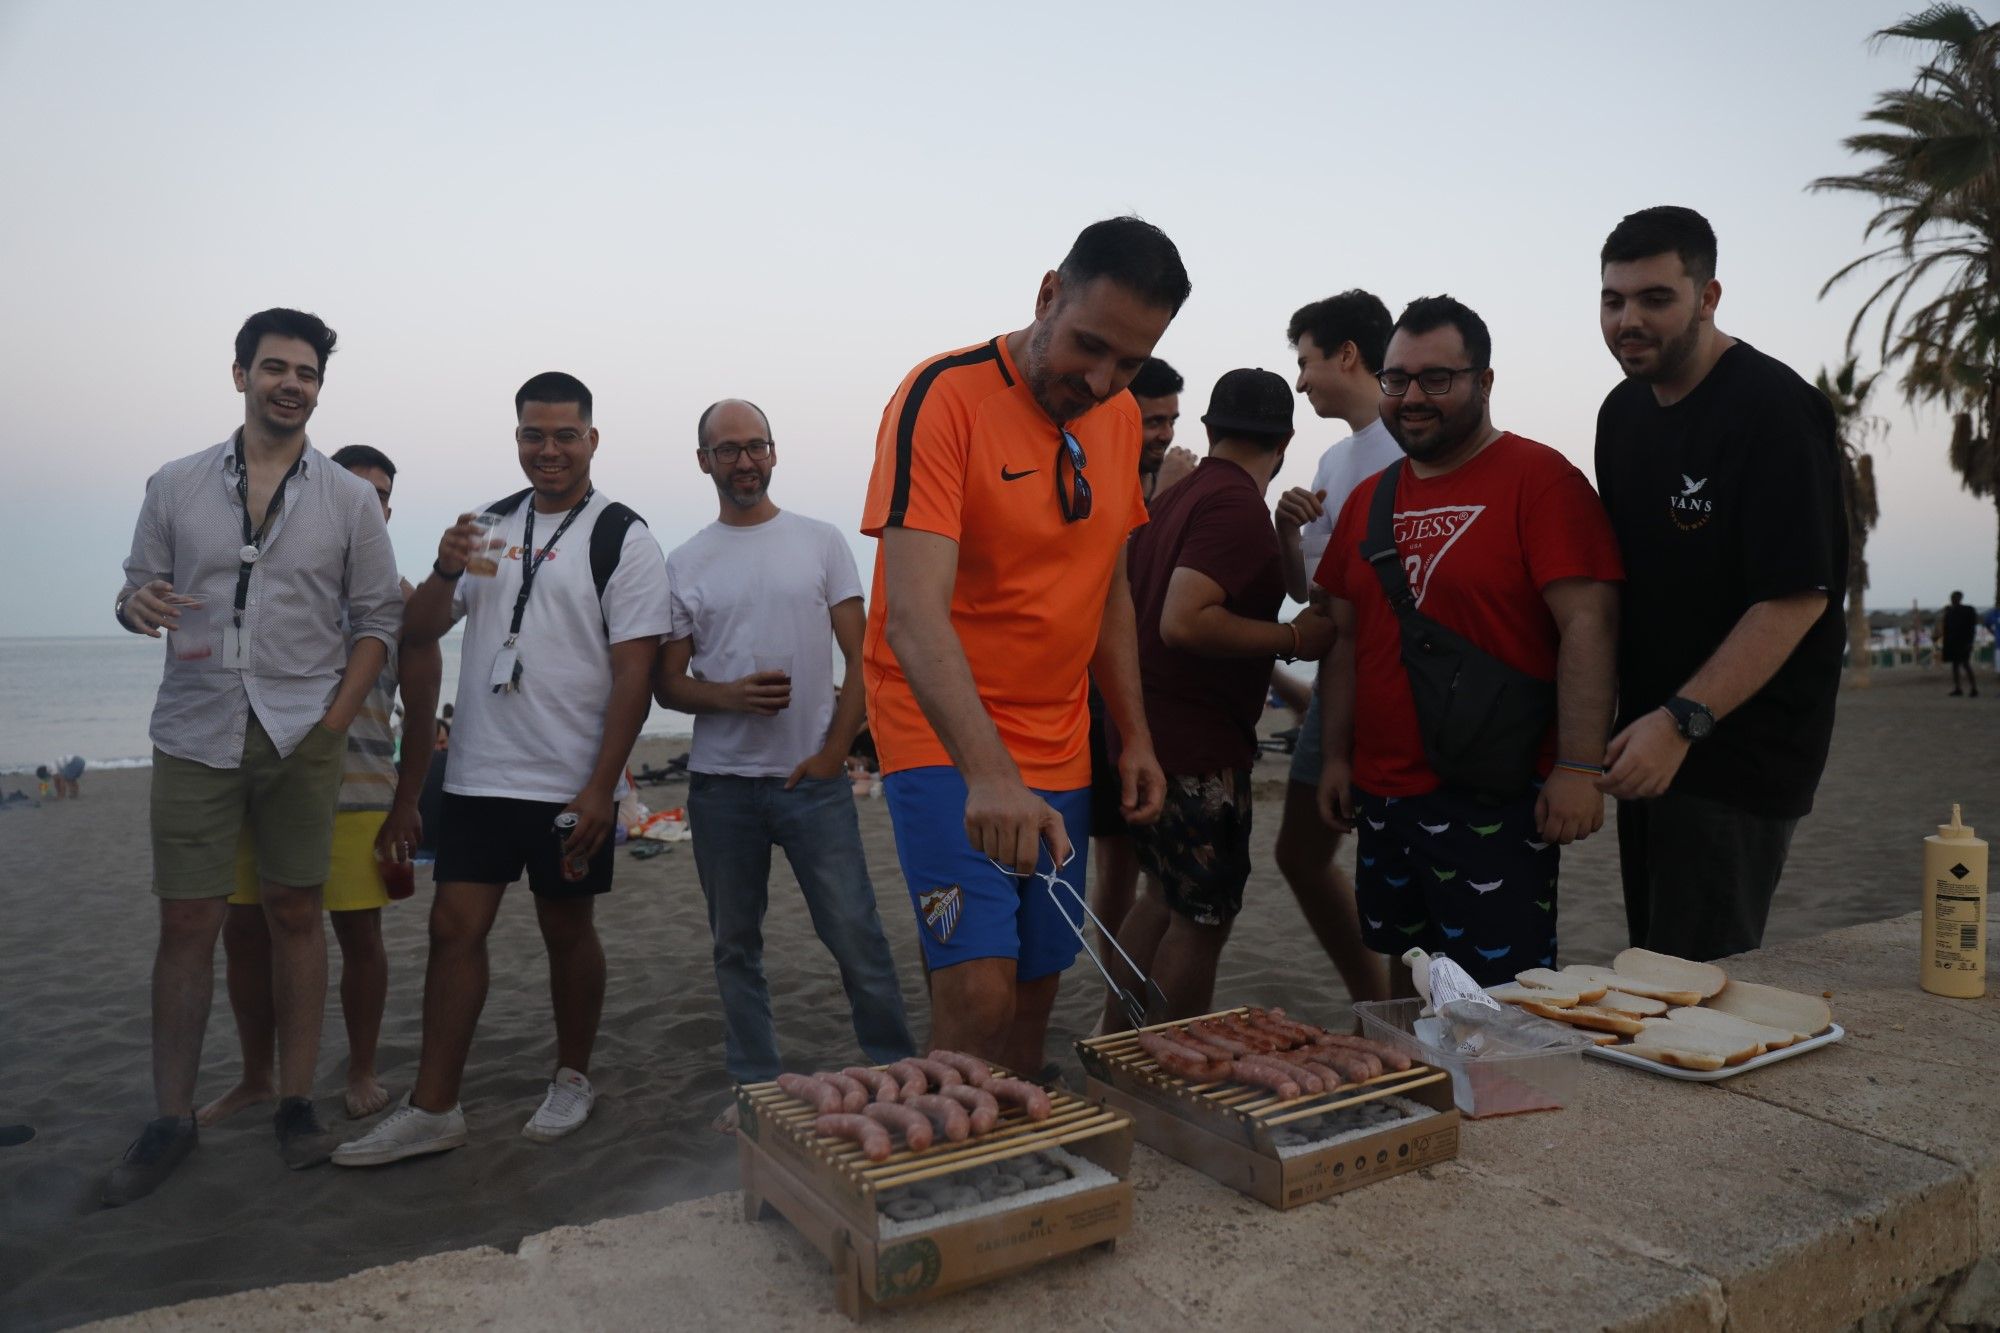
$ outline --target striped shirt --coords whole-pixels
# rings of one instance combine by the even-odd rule
[[[247,661],[225,663],[221,648],[223,628],[231,622],[243,539],[233,437],[165,465],[150,478],[125,567],[127,593],[157,579],[170,581],[176,592],[207,598],[217,652],[195,661],[177,659],[168,635],[164,669],[150,728],[152,743],[166,754],[217,768],[239,767],[252,710],[281,755],[289,755],[324,714],[339,686],[351,643],[341,615],[345,604],[355,639],[374,637],[393,650],[400,632],[404,604],[394,555],[374,489],[306,444],[300,469],[289,481],[249,579],[243,622],[248,644]]]
[[[369,691],[348,732],[342,780],[338,798],[338,811],[387,811],[392,808],[398,781],[393,712],[398,683],[396,656],[394,649],[374,688]]]

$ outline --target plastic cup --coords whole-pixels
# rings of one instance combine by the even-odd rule
[[[776,672],[782,674],[787,691],[785,707],[789,707],[789,693],[792,677],[793,656],[789,653],[754,653],[753,658],[753,670],[759,674]]]
[[[414,896],[416,890],[414,865],[410,861],[378,860],[377,866],[390,899],[401,900]]]
[[[175,660],[192,661],[211,657],[215,649],[213,634],[215,624],[213,614],[205,597],[170,593],[165,600],[175,609],[179,626],[170,632],[171,649]]]
[[[505,543],[491,537],[491,533],[501,522],[503,516],[489,511],[478,515],[474,522],[481,530],[483,543],[467,561],[466,573],[480,577],[492,577],[498,574],[498,561],[491,553]]]

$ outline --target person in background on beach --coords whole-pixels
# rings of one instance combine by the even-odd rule
[[[1351,289],[1298,308],[1289,321],[1286,338],[1295,352],[1298,375],[1294,387],[1320,419],[1344,421],[1351,433],[1321,454],[1310,488],[1289,489],[1279,500],[1275,516],[1288,594],[1299,602],[1325,596],[1311,582],[1332,536],[1334,524],[1356,486],[1404,456],[1381,416],[1382,394],[1378,379],[1394,322],[1381,298],[1361,289]],[[1388,978],[1381,957],[1362,942],[1353,882],[1338,859],[1342,833],[1319,815],[1318,790],[1323,764],[1324,713],[1316,683],[1298,733],[1273,856],[1316,938],[1335,965],[1350,996],[1358,1001],[1388,998]],[[1321,674],[1339,654],[1343,671],[1352,674],[1352,637],[1336,642],[1321,664]]]
[[[86,761],[81,755],[62,756],[56,763],[52,776],[57,799],[81,799],[80,780],[86,766]]]
[[[1450,296],[1414,300],[1400,315],[1383,360],[1381,414],[1407,459],[1357,486],[1336,523],[1315,580],[1330,592],[1337,633],[1355,644],[1323,672],[1324,758],[1318,798],[1323,816],[1340,828],[1358,827],[1356,890],[1365,943],[1395,961],[1412,946],[1451,957],[1484,986],[1509,980],[1524,968],[1556,965],[1559,848],[1602,827],[1604,798],[1596,786],[1612,713],[1619,559],[1602,506],[1584,476],[1556,451],[1491,424],[1491,335],[1479,315]],[[1432,765],[1402,653],[1402,629],[1376,568],[1362,555],[1378,490],[1395,487],[1390,536],[1416,610],[1524,676],[1553,683],[1554,718],[1536,757],[1490,790],[1446,780]],[[1391,961],[1392,993],[1415,994],[1408,967]]]
[[[615,805],[626,789],[623,770],[648,710],[657,643],[671,625],[664,558],[642,519],[593,488],[589,473],[598,442],[590,390],[568,373],[546,372],[528,380],[515,395],[517,460],[531,487],[495,505],[505,512],[490,532],[468,513],[442,535],[432,572],[409,598],[408,639],[434,642],[462,617],[466,624],[436,864],[419,1072],[412,1093],[367,1135],[341,1146],[333,1158],[339,1166],[372,1166],[462,1146],[468,1139],[459,1088],[489,981],[486,942],[507,886],[526,873],[549,963],[558,1064],[543,1101],[521,1132],[533,1142],[549,1143],[583,1126],[596,1097],[588,1073],[604,997],[606,963],[594,923],[594,898],[612,888]],[[559,816],[576,818],[566,840],[556,832]],[[467,574],[476,557],[498,574]]]
[[[157,1114],[114,1168],[103,1192],[107,1206],[127,1203],[155,1189],[197,1143],[193,1099],[213,985],[213,955],[234,886],[239,841],[249,836],[271,947],[271,989],[278,1053],[276,1132],[284,1162],[295,1169],[324,1163],[333,1145],[310,1100],[327,986],[321,887],[328,875],[347,733],[402,629],[403,598],[381,507],[373,488],[312,448],[305,432],[337,337],[318,317],[294,310],[270,309],[248,318],[236,337],[232,376],[245,404],[244,424],[227,441],[164,466],[149,480],[114,613],[120,625],[135,633],[171,636],[152,720],[151,822],[155,893],[160,900],[160,933],[152,980],[152,1065]]]
[[[687,807],[698,877],[707,902],[716,982],[725,1014],[726,1070],[737,1083],[769,1081],[782,1071],[763,959],[762,925],[767,907],[772,846],[785,850],[819,937],[838,965],[858,1044],[872,1064],[893,1063],[914,1053],[891,950],[882,928],[845,763],[864,716],[864,691],[846,690],[835,704],[830,646],[843,653],[847,679],[859,682],[865,617],[859,574],[846,541],[832,525],[777,507],[768,491],[778,452],[762,409],[742,400],[723,400],[704,410],[697,423],[697,464],[719,491],[719,518],[669,554],[672,622],[658,665],[654,692],[661,705],[694,715]],[[727,1133],[737,1122],[733,1096],[714,1126]]]
[[[982,344],[929,359],[910,372],[884,410],[861,529],[879,540],[863,660],[870,721],[883,764],[885,795],[930,974],[934,1045],[986,1056],[1030,1076],[1042,1076],[1046,1030],[1062,974],[1079,952],[1081,905],[1035,876],[1060,874],[1080,893],[1087,889],[1083,862],[1061,870],[1089,833],[1088,685],[1094,677],[1125,745],[1119,762],[1121,811],[1129,825],[1157,818],[1165,787],[1142,710],[1125,538],[1146,520],[1138,466],[1143,429],[1128,387],[1188,295],[1189,281],[1175,246],[1157,227],[1127,216],[1085,227],[1059,268],[1042,276],[1031,325]]]
[[[1280,544],[1264,497],[1293,435],[1291,392],[1284,378],[1262,369],[1238,369],[1217,380],[1205,415],[1209,452],[1192,476],[1162,495],[1127,549],[1146,717],[1166,779],[1166,799],[1158,820],[1132,828],[1130,838],[1148,878],[1116,936],[1124,953],[1158,985],[1168,1008],[1146,1016],[1152,1023],[1207,1013],[1212,999],[1216,969],[1251,871],[1252,771],[1273,661],[1318,659],[1332,643],[1332,623],[1321,606],[1309,608],[1288,624],[1277,619],[1286,595]],[[1105,1030],[1118,1030],[1129,1023],[1114,995],[1106,1000]]]
[[[1716,238],[1707,220],[1689,208],[1643,209],[1622,219],[1601,247],[1600,331],[1627,378],[1607,395],[1596,423],[1595,474],[1627,567],[1621,624],[1618,730],[1606,754],[1602,789],[1618,800],[1618,842],[1630,941],[1636,946],[1701,961],[1758,948],[1797,821],[1809,812],[1829,748],[1846,637],[1843,611],[1848,552],[1833,415],[1825,396],[1785,365],[1717,329]]]
[[[49,764],[37,765],[36,776],[38,783],[38,797],[44,799],[52,799],[51,792],[54,779]]]
[[[2000,604],[1989,608],[1980,619],[1981,625],[1986,629],[1988,637],[1988,647],[1993,651],[1989,664],[1995,669],[1996,677],[2000,677]]]
[[[1109,749],[1110,738],[1103,697],[1093,682],[1087,697],[1090,721],[1092,887],[1089,896],[1091,908],[1104,929],[1115,936],[1132,905],[1139,874],[1138,862],[1120,813],[1121,781]],[[1142,365],[1129,387],[1139,411],[1143,438],[1139,465],[1142,491],[1149,510],[1157,492],[1161,469],[1173,442],[1184,379],[1168,362],[1153,356]]]
[[[1964,696],[1969,691],[1971,698],[1979,695],[1972,663],[1973,648],[1978,622],[1975,609],[1964,603],[1962,590],[1950,593],[1950,603],[1940,614],[1937,634],[1941,659],[1950,665],[1952,680],[1951,696]],[[1965,684],[1961,686],[1961,671]]]
[[[375,1055],[387,994],[388,964],[381,931],[381,909],[390,901],[382,864],[406,864],[423,836],[417,803],[428,768],[442,657],[435,640],[415,644],[407,638],[379,675],[348,731],[329,870],[322,895],[341,954],[341,1009],[349,1043],[344,1109],[352,1120],[372,1115],[389,1101],[376,1073]],[[243,1076],[235,1086],[196,1113],[204,1128],[274,1096],[274,1032],[270,932],[264,920],[252,839],[246,835],[237,844],[236,883],[223,932],[228,990],[242,1053]],[[396,467],[380,450],[358,443],[336,450],[331,460],[371,485],[387,523]],[[399,759],[391,718],[400,686],[405,722]]]

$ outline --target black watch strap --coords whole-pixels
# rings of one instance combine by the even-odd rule
[[[1715,716],[1704,704],[1678,696],[1667,700],[1663,706],[1673,718],[1682,737],[1692,742],[1704,739],[1712,733],[1715,727]]]
[[[447,582],[457,582],[466,572],[462,569],[456,572],[449,572],[444,570],[439,562],[434,559],[432,571],[435,576]]]

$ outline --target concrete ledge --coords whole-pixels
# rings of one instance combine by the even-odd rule
[[[1694,1085],[1590,1061],[1566,1112],[1465,1124],[1461,1159],[1287,1213],[1274,1212],[1142,1147],[1134,1155],[1137,1224],[1112,1254],[1088,1253],[884,1320],[909,1329],[959,1328],[986,1320],[1128,1329],[1266,1327],[1274,1318],[1332,1328],[1416,1327],[1679,1330],[1932,1326],[1983,1319],[2000,1285],[2000,1187],[2000,998],[1944,1002],[1915,985],[1915,916],[1853,928],[1730,961],[1732,976],[1832,992],[1846,1043],[1718,1085]],[[526,1326],[841,1328],[824,1264],[783,1221],[745,1224],[733,1193],[527,1239],[515,1255],[484,1249],[440,1255],[341,1278],[203,1300],[92,1326],[128,1330]]]

